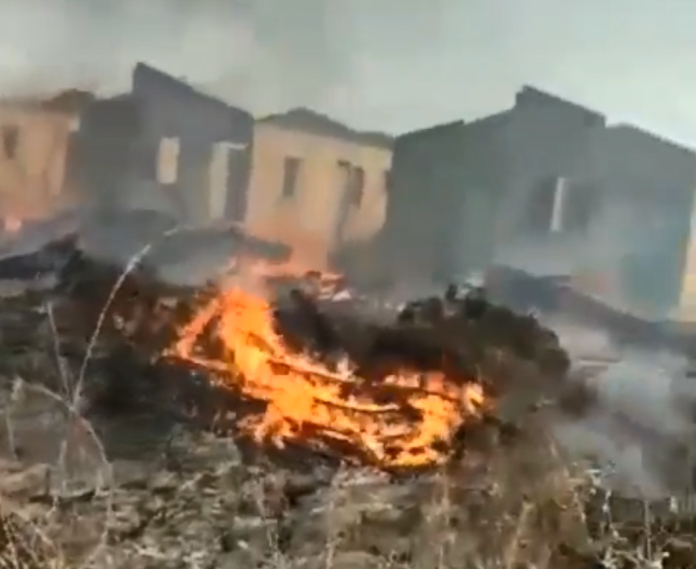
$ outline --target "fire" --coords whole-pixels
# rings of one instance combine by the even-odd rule
[[[263,402],[266,410],[242,418],[238,425],[243,435],[251,437],[257,442],[280,448],[295,444],[326,452],[341,448],[345,457],[387,468],[410,468],[432,465],[446,461],[453,436],[465,423],[480,416],[484,403],[484,394],[480,384],[468,381],[455,381],[440,370],[394,369],[380,379],[360,377],[356,372],[357,367],[346,359],[339,366],[330,366],[309,355],[291,350],[277,329],[272,304],[259,295],[251,294],[239,287],[233,286],[221,291],[205,304],[181,330],[177,341],[167,352],[167,356],[207,370],[219,387],[231,390],[245,399]],[[212,349],[201,349],[204,336],[221,346],[221,355],[211,356]]]

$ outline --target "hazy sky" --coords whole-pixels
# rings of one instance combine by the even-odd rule
[[[0,93],[34,92],[71,86],[109,91],[127,88],[129,71],[136,60],[148,61],[225,99],[264,112],[301,104],[318,108],[356,126],[397,132],[458,118],[472,118],[509,106],[519,85],[528,82],[607,113],[611,119],[625,119],[696,146],[696,3],[681,0],[319,0],[3,0],[0,28]]]

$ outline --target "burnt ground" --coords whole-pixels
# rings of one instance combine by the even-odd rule
[[[535,350],[533,325],[505,313],[466,329],[440,328],[441,334],[425,333],[431,343],[441,348],[461,333],[480,340],[469,356],[496,376],[504,417],[495,417],[457,443],[464,450],[445,467],[430,472],[389,474],[291,450],[280,458],[241,443],[228,434],[213,434],[210,422],[190,413],[191,405],[181,397],[200,397],[203,408],[220,403],[219,394],[210,392],[204,382],[170,368],[154,368],[146,359],[144,345],[106,328],[91,351],[86,346],[94,314],[82,320],[73,299],[69,302],[64,291],[59,297],[38,293],[1,301],[0,308],[0,396],[3,419],[0,423],[0,567],[199,568],[295,567],[447,569],[478,567],[600,567],[601,558],[613,558],[620,567],[648,567],[647,560],[668,549],[673,554],[664,567],[690,567],[685,560],[693,558],[689,526],[663,528],[670,520],[645,519],[641,508],[620,520],[591,499],[587,476],[564,461],[546,435],[541,417],[529,412],[562,361],[545,331]],[[395,327],[377,335],[380,341],[353,348],[369,361],[370,350],[393,352],[422,345],[423,329]],[[335,326],[338,335],[354,337],[354,321]],[[89,350],[89,366],[82,366]],[[518,336],[510,330],[519,324]]]

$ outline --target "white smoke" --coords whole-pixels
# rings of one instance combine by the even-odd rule
[[[395,49],[394,41],[408,39],[409,49],[428,44],[437,37],[437,23],[444,14],[437,5],[401,11],[398,25],[393,25],[393,1],[382,8],[372,3],[335,3],[324,0],[296,0],[290,3],[273,0],[166,0],[103,2],[76,0],[7,0],[3,5],[3,17],[0,23],[0,92],[3,96],[40,95],[72,87],[110,94],[128,89],[132,67],[140,60],[190,82],[204,91],[257,113],[277,112],[295,106],[308,106],[331,114],[347,112],[356,117],[355,97],[366,85],[360,78],[374,80],[371,69],[372,55],[390,45],[391,57],[402,58],[405,46]],[[411,32],[418,30],[417,39]]]
[[[574,274],[589,269],[598,272],[603,271],[609,273],[616,270],[626,256],[637,250],[647,249],[651,245],[650,236],[646,231],[640,232],[639,216],[645,211],[642,205],[620,198],[613,200],[605,191],[598,211],[594,213],[587,233],[565,235],[561,233],[541,242],[530,239],[525,241],[518,239],[502,245],[495,259],[496,263],[510,266],[538,275],[565,275]]]
[[[578,420],[564,420],[557,425],[556,434],[562,446],[573,456],[590,458],[613,473],[609,483],[623,492],[647,498],[658,498],[690,489],[692,473],[695,464],[688,450],[696,439],[696,426],[694,422],[696,406],[696,387],[687,375],[688,363],[684,358],[667,353],[624,351],[619,362],[611,364],[590,379],[589,384],[598,397],[598,403],[589,414]]]
[[[543,325],[554,331],[557,335],[561,344],[564,348],[573,362],[594,361],[618,361],[620,357],[618,348],[607,331],[597,328],[580,325],[567,318],[557,315],[540,317]]]

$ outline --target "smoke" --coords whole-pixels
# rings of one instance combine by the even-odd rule
[[[474,118],[507,107],[521,83],[531,83],[613,115],[634,120],[659,131],[669,127],[677,139],[694,141],[694,82],[689,72],[694,41],[684,4],[671,0],[658,6],[647,0],[634,0],[630,18],[596,0],[566,6],[552,0],[433,0],[429,2],[301,0],[283,2],[276,0],[120,0],[5,0],[0,25],[0,93],[34,93],[72,86],[119,91],[127,86],[129,70],[137,59],[148,61],[222,97],[265,113],[300,104],[313,107],[357,126],[401,131],[461,118]],[[670,93],[670,104],[664,104],[664,93]],[[647,33],[655,40],[645,43]]]
[[[667,353],[624,351],[618,363],[611,364],[588,380],[588,387],[597,395],[597,402],[590,413],[579,419],[563,419],[556,427],[556,434],[561,446],[573,456],[592,459],[607,472],[606,482],[612,488],[626,494],[652,499],[680,493],[693,488],[694,458],[689,450],[696,438],[694,415],[696,411],[696,386],[687,375],[688,365],[686,359]]]
[[[593,295],[614,308],[639,315],[644,318],[654,320],[664,319],[672,308],[672,260],[675,249],[683,239],[676,235],[681,229],[679,220],[665,219],[673,210],[657,204],[646,203],[619,196],[614,199],[608,190],[595,211],[586,232],[550,234],[539,239],[527,238],[501,244],[492,264],[506,265],[540,276],[569,276],[575,278],[575,286],[584,292]]]
[[[555,332],[560,342],[573,362],[585,361],[620,360],[618,348],[608,331],[598,328],[593,328],[575,323],[569,318],[558,315],[549,316],[541,315],[540,319],[544,326]]]
[[[559,234],[552,239],[534,240],[517,240],[503,245],[496,257],[495,262],[524,270],[530,273],[540,275],[572,275],[590,267],[597,272],[609,272],[618,265],[630,252],[638,250],[644,251],[651,247],[651,239],[655,236],[639,229],[646,227],[637,222],[644,210],[640,205],[625,199],[618,199],[614,204],[608,195],[603,195],[604,200],[593,215],[587,232],[572,234]]]
[[[555,319],[544,322],[557,333],[561,344],[571,357],[573,367],[568,381],[581,382],[597,399],[589,411],[578,418],[565,416],[554,424],[554,432],[561,447],[574,459],[589,459],[604,470],[604,484],[623,495],[652,499],[692,492],[696,481],[696,456],[690,450],[696,440],[696,383],[689,373],[691,367],[686,357],[665,351],[653,351],[619,347],[605,330],[575,324],[568,319]]]
[[[144,61],[182,78],[205,91],[258,112],[268,112],[298,105],[334,110],[351,108],[357,76],[370,73],[370,56],[398,39],[414,42],[413,33],[418,30],[417,44],[437,38],[438,3],[400,13],[399,26],[392,26],[394,16],[392,2],[380,8],[361,0],[349,3],[306,0],[279,2],[272,0],[164,0],[107,2],[76,0],[9,0],[3,7],[3,18],[0,24],[0,68],[2,72],[0,91],[4,96],[35,95],[71,87],[83,88],[106,94],[128,89],[131,70],[137,61]]]

